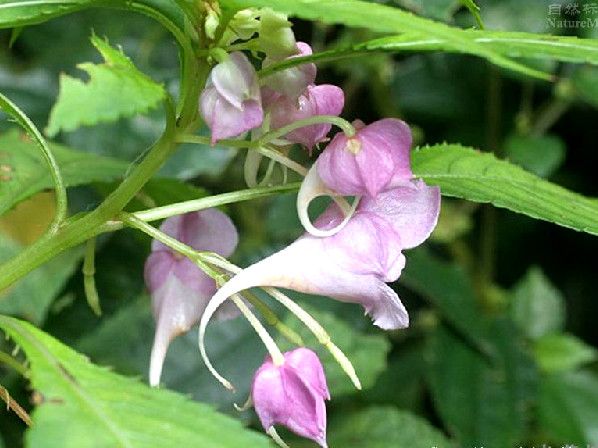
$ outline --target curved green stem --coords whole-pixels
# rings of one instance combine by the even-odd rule
[[[260,138],[253,143],[253,147],[265,146],[270,141],[275,140],[297,129],[308,126],[318,124],[332,124],[340,128],[349,138],[355,136],[355,129],[351,123],[341,117],[329,115],[318,115],[296,121],[290,124],[263,134]]]
[[[0,108],[15,119],[18,123],[36,143],[40,149],[45,160],[49,168],[55,186],[56,208],[56,214],[48,230],[48,234],[52,234],[57,232],[60,226],[65,219],[67,214],[67,197],[66,188],[57,162],[53,154],[44,138],[30,119],[7,97],[0,93]]]

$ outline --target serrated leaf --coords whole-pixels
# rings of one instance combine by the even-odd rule
[[[12,130],[0,136],[0,214],[5,212],[21,201],[45,189],[53,187],[52,177],[43,158],[35,144],[16,130]],[[128,163],[116,159],[99,156],[74,150],[58,144],[49,144],[58,163],[66,187],[86,184],[98,181],[107,181],[114,180],[122,176],[128,167]]]
[[[548,334],[559,332],[563,329],[565,320],[565,304],[563,295],[537,267],[532,267],[518,283],[513,287],[510,309],[511,318],[523,333],[531,339],[537,339]]]
[[[259,447],[269,447],[267,438],[242,428],[239,422],[219,414],[206,405],[192,402],[184,397],[165,390],[153,389],[135,380],[121,376],[92,364],[83,356],[27,323],[0,315],[0,326],[24,351],[30,363],[32,386],[42,395],[42,404],[37,407],[33,414],[34,425],[26,432],[26,445],[34,448],[107,447],[148,448],[169,446],[234,447],[244,446]]]
[[[343,413],[342,417],[331,424],[328,439],[330,446],[346,448],[360,448],[364,447],[371,448],[405,447],[414,448],[447,448],[455,446],[450,440],[425,420],[409,412],[399,410],[392,407],[380,407],[367,408],[359,411],[347,414]]]
[[[331,336],[333,341],[347,356],[353,364],[364,389],[370,388],[386,367],[386,357],[390,349],[390,343],[383,334],[369,334],[357,331],[345,322],[329,312],[318,310],[303,303],[302,305],[327,331]],[[333,397],[356,392],[355,388],[347,376],[334,359],[330,353],[317,342],[311,332],[293,315],[289,314],[284,320],[285,324],[299,334],[307,346],[317,352],[324,366],[329,389]],[[293,348],[289,342],[281,337],[277,340],[282,350],[288,350]]]
[[[464,38],[493,52],[506,57],[548,60],[598,65],[598,39],[582,39],[570,36],[556,36],[518,32],[507,32],[472,30],[462,30]],[[439,51],[451,53],[462,53],[461,49],[448,38],[436,36],[432,37],[412,32],[408,32],[399,35],[380,38],[349,46],[316,53],[310,56],[288,59],[272,65],[260,72],[261,76],[265,76],[273,72],[307,62],[323,62],[346,58],[362,56],[374,52],[432,52]],[[591,91],[595,90],[593,86],[589,86]]]
[[[546,74],[532,69],[510,59],[495,51],[476,42],[462,29],[448,26],[442,23],[416,16],[403,10],[385,5],[355,0],[320,0],[316,2],[312,0],[228,0],[220,2],[224,5],[236,9],[267,6],[287,14],[297,16],[304,19],[317,20],[327,23],[366,28],[377,32],[390,34],[407,33],[420,39],[438,39],[443,42],[454,51],[475,55],[485,58],[498,65],[527,75],[545,79],[551,78]]]
[[[542,380],[538,408],[539,424],[543,431],[553,439],[568,444],[574,444],[580,446],[590,446],[598,443],[598,377],[593,373],[585,371],[570,372],[560,375],[550,375]]]
[[[532,403],[536,396],[536,384],[537,378],[534,364],[517,339],[513,326],[506,320],[501,319],[493,321],[485,320],[486,337],[493,342],[493,356],[490,360],[481,356],[462,340],[442,326],[430,337],[428,378],[436,408],[449,431],[457,438],[460,446],[478,446],[499,447],[514,446],[523,438]]]
[[[101,64],[83,63],[77,66],[91,77],[87,83],[62,73],[60,80],[60,92],[56,103],[52,109],[47,130],[48,135],[55,136],[60,130],[71,131],[83,125],[92,125],[102,122],[111,122],[123,117],[129,117],[140,113],[144,113],[155,107],[162,101],[166,94],[162,85],[158,84],[146,75],[140,72],[122,51],[113,48],[104,40],[92,35],[91,42],[102,55],[105,62]]]
[[[547,335],[535,341],[533,349],[536,360],[539,366],[544,372],[551,373],[576,369],[583,365],[598,359],[598,351],[573,335],[563,334]]]
[[[542,179],[506,161],[497,159],[494,155],[458,145],[442,144],[418,149],[412,153],[412,165],[414,173],[425,180],[430,185],[438,185],[444,195],[457,197],[477,202],[488,203],[536,218],[598,236],[598,200],[588,198]]]

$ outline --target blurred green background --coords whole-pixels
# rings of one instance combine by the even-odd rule
[[[365,387],[358,393],[322,350],[333,399],[329,405],[329,442],[332,447],[530,446],[598,443],[598,373],[596,361],[598,300],[596,287],[598,238],[478,204],[444,198],[441,221],[430,243],[407,253],[407,268],[396,287],[413,317],[409,330],[385,333],[373,327],[357,306],[337,303],[325,298],[294,295],[320,320],[353,361]],[[441,54],[372,55],[319,66],[318,82],[341,85],[346,95],[345,118],[369,121],[388,116],[401,117],[413,127],[416,144],[456,142],[496,153],[537,174],[585,195],[598,197],[597,176],[598,70],[590,67],[527,61],[557,75],[555,84],[520,78],[472,57]],[[143,264],[149,252],[149,239],[132,231],[122,231],[98,240],[96,278],[104,315],[98,319],[86,305],[80,268],[83,250],[74,249],[47,264],[7,292],[0,298],[0,312],[26,318],[98,363],[111,366],[119,373],[146,377],[154,326],[142,278]],[[77,63],[100,60],[89,40],[92,31],[121,46],[139,68],[176,94],[178,67],[175,44],[158,24],[138,15],[94,9],[24,29],[10,48],[10,32],[0,32],[0,90],[13,100],[43,129],[57,94],[60,72],[81,78]],[[194,330],[172,344],[165,366],[164,383],[168,387],[214,405],[255,425],[253,412],[237,413],[231,403],[244,403],[252,375],[266,352],[246,322],[239,320],[211,325],[207,346],[216,367],[240,387],[234,396],[222,389],[201,364]],[[140,195],[136,208],[243,188],[242,156],[228,149],[185,145]],[[241,243],[232,260],[244,266],[286,245],[302,233],[291,193],[271,199],[238,204],[226,209],[240,230]],[[160,112],[58,135],[57,141],[70,147],[133,162],[163,129]],[[553,29],[547,20],[553,0],[478,1],[486,28],[598,37],[598,29]],[[50,193],[43,193],[22,204],[0,219],[0,260],[4,260],[35,239],[54,211]],[[296,21],[296,38],[311,43],[315,51],[372,38],[372,33]],[[457,0],[398,0],[386,2],[432,18],[468,28],[476,23]],[[93,208],[112,187],[100,184],[68,190],[72,213]],[[0,446],[19,447],[24,425],[3,407],[0,411]],[[16,374],[0,363],[0,382],[26,407],[32,407],[30,389]],[[0,123],[0,150],[6,142],[11,123]],[[293,446],[312,446],[286,434]],[[307,335],[290,315],[287,324]]]

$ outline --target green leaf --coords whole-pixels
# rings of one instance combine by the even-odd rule
[[[469,41],[504,57],[537,59],[598,65],[598,39],[584,39],[568,36],[555,36],[518,32],[506,32],[471,30],[462,30],[462,36]],[[454,45],[450,39],[437,36],[431,37],[417,33],[409,32],[399,35],[375,39],[347,47],[342,47],[314,54],[310,56],[289,59],[270,66],[260,72],[261,76],[306,62],[318,62],[333,61],[338,59],[361,56],[373,52],[429,52],[440,51],[454,53],[462,53],[460,47]],[[589,86],[591,90],[595,90],[593,86]]]
[[[38,149],[35,144],[16,130],[12,130],[0,136],[0,214],[5,212],[21,201],[45,189],[53,187],[52,177]],[[78,151],[56,144],[49,144],[58,163],[66,187],[87,184],[94,182],[114,180],[121,177],[126,171],[128,164],[112,158],[98,156]]]
[[[416,16],[403,10],[385,5],[357,0],[276,0],[226,0],[221,2],[225,6],[237,9],[268,6],[287,14],[310,20],[316,20],[332,24],[341,24],[353,27],[360,27],[387,34],[409,33],[411,38],[415,37],[419,39],[437,41],[457,52],[471,54],[485,58],[498,65],[531,76],[548,79],[549,76],[518,63],[479,43],[465,31],[459,28],[450,27],[442,23]]]
[[[0,326],[24,351],[30,363],[32,386],[44,397],[44,401],[33,413],[34,424],[26,434],[26,445],[37,448],[60,447],[141,447],[145,448],[171,446],[234,447],[242,446],[263,447],[270,446],[266,438],[242,428],[238,421],[218,414],[206,405],[192,402],[182,396],[165,390],[153,389],[135,380],[121,376],[91,364],[88,359],[27,323],[6,317],[0,317]]]
[[[39,1],[25,0],[2,0],[0,3],[0,27],[5,28],[10,28],[25,25],[40,23],[51,18],[70,13],[76,11],[92,4],[92,0],[43,0]]]
[[[47,132],[51,136],[56,135],[60,130],[71,131],[83,125],[92,125],[102,122],[111,122],[123,117],[127,117],[140,113],[144,113],[157,106],[164,98],[166,94],[163,86],[156,83],[150,78],[136,69],[132,62],[120,51],[113,48],[104,40],[92,35],[91,42],[102,55],[105,62],[101,64],[83,63],[77,66],[89,75],[90,79],[87,83],[62,73],[60,80],[60,92],[56,103],[51,111]]]
[[[442,144],[423,148],[412,152],[412,165],[414,173],[425,180],[430,185],[438,185],[444,195],[457,197],[477,202],[488,203],[536,218],[551,222],[566,227],[596,235],[598,235],[598,200],[590,199],[542,179],[506,161],[500,160],[490,153],[484,153],[458,145]]]
[[[326,330],[330,334],[333,341],[347,356],[354,366],[357,374],[360,379],[364,390],[372,386],[386,367],[386,357],[391,345],[383,334],[368,334],[358,331],[332,313],[318,310],[303,303],[302,307],[306,309]],[[285,324],[300,335],[305,344],[317,352],[324,366],[329,389],[333,397],[356,392],[355,388],[347,376],[327,350],[319,344],[308,329],[294,316],[290,314],[284,320]],[[289,342],[280,336],[277,340],[282,350],[288,350],[293,348]]]
[[[489,361],[470,348],[471,347],[442,326],[432,336],[430,342],[428,378],[436,408],[449,431],[457,438],[460,446],[478,446],[499,447],[514,446],[523,439],[529,415],[531,404],[536,395],[536,371],[530,358],[522,349],[522,344],[516,340],[517,333],[507,320],[502,319],[490,322],[485,321],[487,331],[486,337],[494,343],[493,351],[496,355]]]
[[[510,313],[514,322],[525,335],[531,339],[537,339],[548,334],[559,332],[563,329],[565,321],[565,305],[564,298],[559,290],[554,287],[538,267],[532,267],[515,286],[512,293],[512,300],[510,306]]]
[[[565,145],[562,139],[553,135],[534,136],[512,135],[504,142],[504,147],[507,158],[512,162],[537,175],[545,178],[550,176],[560,167],[564,160],[565,156]]]
[[[240,415],[233,409],[233,403],[243,403],[247,398],[252,375],[262,362],[266,353],[265,348],[253,330],[243,318],[211,323],[206,343],[210,357],[219,370],[235,385],[236,393],[232,394],[221,386],[207,370],[200,357],[197,346],[197,333],[193,330],[177,338],[171,343],[164,366],[162,382],[165,387],[181,392],[201,401],[215,404],[224,412],[230,412]],[[150,307],[150,299],[146,296],[142,296],[124,307],[112,316],[104,319],[98,329],[85,335],[77,344],[77,349],[90,356],[94,361],[114,368],[120,372],[147,378],[151,346],[154,336],[155,326]]]
[[[574,370],[583,365],[598,359],[598,351],[573,335],[563,334],[554,334],[544,336],[536,341],[533,348],[535,357],[540,368],[545,372],[551,373],[569,370]]]
[[[595,374],[585,371],[570,372],[560,375],[550,375],[542,380],[538,408],[538,416],[540,425],[544,432],[552,438],[567,444],[575,444],[581,446],[598,443],[598,378]]]
[[[348,448],[386,448],[390,447],[429,448],[435,447],[444,448],[455,446],[444,435],[425,420],[411,413],[393,408],[394,407],[372,407],[348,414],[344,413],[330,425],[328,440],[330,446]]]
[[[79,265],[82,258],[83,252],[81,248],[75,248],[64,252],[39,268],[33,271],[9,289],[0,294],[0,313],[15,315],[25,318],[37,324],[41,324],[44,320],[50,306],[62,289],[67,281]],[[10,259],[22,250],[21,245],[0,233],[0,263]]]

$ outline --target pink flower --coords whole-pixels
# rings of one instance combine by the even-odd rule
[[[267,88],[271,90],[279,93],[287,97],[292,100],[296,99],[304,92],[308,85],[314,84],[316,77],[317,69],[314,63],[306,63],[277,72],[269,76],[265,79]],[[301,42],[297,42],[297,54],[290,56],[288,59],[304,56],[308,56],[312,54],[312,49],[307,43]],[[263,63],[264,68],[277,61],[270,58],[266,58]]]
[[[357,131],[354,137],[349,138],[342,133],[336,135],[317,160],[317,168],[319,176],[327,187],[343,195],[351,195],[376,197],[379,193],[387,189],[402,185],[409,181],[412,177],[409,154],[412,141],[410,129],[403,121],[396,119],[383,119],[366,126],[361,122],[354,123]]]
[[[332,85],[307,86],[302,95],[296,100],[285,96],[280,96],[270,105],[271,121],[271,129],[277,129],[299,120],[318,115],[331,115],[338,116],[342,111],[344,104],[344,93],[339,87]],[[316,124],[297,129],[285,135],[284,138],[294,143],[302,144],[311,152],[315,145],[325,140],[331,128],[331,124]]]
[[[374,324],[384,329],[394,329],[407,327],[409,323],[408,314],[396,293],[385,283],[397,280],[406,262],[401,250],[412,248],[422,243],[431,233],[437,222],[440,205],[440,193],[438,187],[428,187],[421,179],[381,193],[375,198],[364,198],[352,217],[342,229],[332,236],[316,237],[307,233],[289,246],[243,270],[219,289],[213,300],[215,305],[239,291],[253,287],[264,286],[287,288],[301,292],[328,296],[342,301],[361,304],[374,321]],[[315,224],[320,229],[336,228],[345,217],[334,203],[318,219]]]
[[[211,130],[212,143],[225,138],[234,137],[261,125],[263,118],[261,98],[257,75],[253,67],[245,55],[240,52],[232,52],[225,61],[218,64],[212,69],[205,88],[200,97],[200,112],[207,125]]]
[[[277,367],[268,356],[263,365],[257,370],[252,383],[251,394],[255,409],[266,432],[272,434],[273,427],[277,424],[283,425],[298,435],[314,440],[322,447],[326,447],[326,410],[324,400],[330,399],[323,368],[316,354],[307,348],[299,348],[294,350],[284,353],[284,364]]]
[[[157,323],[150,365],[150,383],[156,386],[159,382],[163,363],[169,345],[172,339],[185,332],[200,319],[209,300],[216,292],[216,285],[214,281],[187,258],[169,248],[162,243],[154,240],[152,244],[152,252],[146,261],[144,274],[146,284],[151,295],[153,313]],[[212,251],[226,257],[233,252],[238,240],[237,232],[231,220],[223,213],[214,208],[173,217],[166,219],[160,229],[167,234],[198,250]],[[228,304],[218,311],[221,318],[235,317],[237,309]]]

